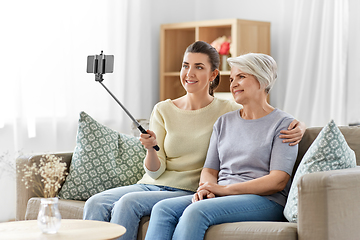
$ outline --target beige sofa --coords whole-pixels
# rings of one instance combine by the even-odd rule
[[[215,239],[270,240],[338,240],[342,239],[351,240],[360,239],[360,207],[359,203],[360,199],[360,167],[355,168],[308,174],[302,177],[297,184],[299,188],[299,216],[298,223],[280,222],[245,222],[229,223],[213,226],[208,229],[205,240]],[[21,181],[22,177],[21,173],[17,173],[17,207],[16,220],[23,220],[36,219],[39,207],[39,198],[36,199],[31,189],[26,189]],[[59,208],[63,218],[81,219],[83,210],[84,202],[80,201],[64,200],[59,200]],[[357,165],[360,165],[360,127],[350,127],[342,126],[340,129],[344,135],[350,147],[355,151],[357,158]],[[294,172],[305,153],[322,128],[308,128],[299,146],[299,152]],[[15,161],[19,168],[24,164],[39,161],[40,155],[33,155],[29,156],[22,156]],[[149,217],[144,217],[140,223],[138,239],[144,239],[148,224]],[[58,153],[68,165],[71,161],[72,153]]]

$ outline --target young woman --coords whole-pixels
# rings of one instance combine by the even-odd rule
[[[213,90],[219,85],[219,56],[216,50],[208,43],[198,41],[188,47],[184,55],[180,78],[182,84],[187,94],[175,100],[165,100],[155,105],[150,120],[150,129],[147,134],[141,134],[140,140],[147,150],[147,154],[144,161],[145,175],[137,184],[108,190],[93,196],[86,201],[84,211],[84,219],[107,221],[123,225],[127,230],[121,239],[136,239],[140,220],[144,216],[149,215],[154,205],[160,200],[187,195],[192,196],[197,190],[201,172],[205,159],[214,123],[222,114],[241,108],[238,104],[232,101],[218,99],[213,97]],[[285,133],[286,141],[296,145],[301,139],[306,127],[297,121],[293,121],[289,126]],[[161,148],[157,153],[152,147],[157,145]]]
[[[270,56],[263,54],[247,54],[236,58],[232,58],[228,60],[231,67],[230,88],[236,102],[243,105],[242,109],[228,113],[220,117],[214,126],[204,167],[202,171],[199,187],[194,195],[162,200],[153,207],[146,239],[156,239],[160,240],[171,239],[188,239],[199,240],[204,238],[205,233],[209,226],[223,223],[243,221],[284,221],[283,210],[290,185],[290,176],[296,159],[298,146],[290,146],[279,139],[282,130],[287,129],[289,124],[293,121],[293,117],[286,113],[269,105],[266,98],[277,77],[277,68],[276,63]]]

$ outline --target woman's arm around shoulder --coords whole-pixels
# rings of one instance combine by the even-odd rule
[[[293,146],[299,143],[301,140],[306,130],[306,124],[295,119],[289,125],[287,130],[283,130],[279,133],[283,134],[278,137],[285,139],[282,141],[285,143],[289,143],[290,146]]]

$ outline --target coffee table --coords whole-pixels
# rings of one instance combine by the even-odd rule
[[[83,240],[100,240],[115,239],[123,235],[127,231],[124,227],[120,225],[106,222],[89,220],[71,219],[61,219],[61,226],[59,230],[56,234],[45,234],[41,232],[37,225],[37,220],[19,221],[0,223],[0,239],[13,240]]]

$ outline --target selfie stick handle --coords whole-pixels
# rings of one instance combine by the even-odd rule
[[[99,80],[97,80],[98,78],[96,77],[96,81],[98,81],[108,92],[114,99],[122,108],[131,119],[139,130],[140,130],[140,132],[144,134],[149,134],[146,131],[140,124],[130,113],[121,103],[112,93],[102,82],[103,78],[102,80],[102,74],[100,74],[101,76],[99,76]],[[159,145],[156,145],[152,147],[157,151],[158,151],[161,149],[157,146]]]

